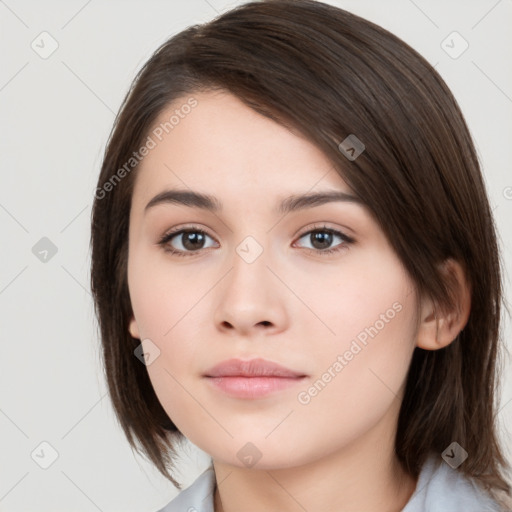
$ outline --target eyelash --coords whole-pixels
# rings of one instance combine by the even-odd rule
[[[191,226],[184,228],[178,228],[168,232],[161,237],[158,243],[158,245],[162,246],[167,253],[181,257],[189,257],[199,253],[203,250],[199,249],[195,251],[183,251],[170,248],[167,245],[173,238],[185,233],[198,233],[213,238],[204,230],[195,226]],[[307,251],[322,255],[322,256],[336,253],[345,249],[347,245],[353,244],[356,240],[339,231],[323,225],[321,226],[315,226],[311,229],[300,234],[298,239],[302,238],[306,235],[316,232],[326,232],[339,237],[344,242],[332,248],[323,250],[317,249],[303,248]]]

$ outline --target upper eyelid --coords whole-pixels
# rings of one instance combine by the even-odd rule
[[[299,230],[299,231],[296,236],[302,236],[309,233],[313,231],[317,231],[322,230],[329,231],[338,232],[342,234],[346,234],[345,233],[343,228],[333,227],[326,225],[328,223],[316,223],[312,226],[309,226],[306,228]]]

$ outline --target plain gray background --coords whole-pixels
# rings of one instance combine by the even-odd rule
[[[166,39],[190,25],[205,22],[239,3],[220,0],[159,1],[32,1],[0,0],[0,155],[1,161],[0,220],[2,239],[0,274],[0,304],[2,353],[0,379],[0,511],[155,511],[175,497],[178,491],[142,458],[133,454],[113,415],[100,365],[98,341],[89,284],[89,218],[102,156],[116,111],[138,69]],[[511,0],[448,1],[406,0],[340,0],[328,2],[370,19],[404,39],[437,68],[458,99],[478,148],[501,239],[505,267],[510,268],[512,257],[512,143],[512,73]],[[208,463],[206,455],[190,444],[183,455],[177,478],[188,486]],[[503,362],[507,372],[498,417],[501,425],[512,425],[512,384],[509,358]],[[511,299],[510,274],[505,273],[507,299]],[[505,339],[512,338],[509,318],[505,318]],[[505,438],[510,459],[512,442],[509,434]]]

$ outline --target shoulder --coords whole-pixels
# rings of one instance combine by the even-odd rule
[[[466,477],[460,472],[452,468],[439,457],[431,455],[423,467],[419,476],[416,489],[411,498],[402,512],[500,512],[499,505],[474,481]]]
[[[212,466],[210,466],[188,487],[182,491],[168,504],[157,512],[214,512],[214,500],[213,495],[215,487],[215,474]]]

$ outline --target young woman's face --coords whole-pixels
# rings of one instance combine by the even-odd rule
[[[149,134],[153,141],[137,172],[130,215],[128,281],[134,317],[129,327],[133,336],[144,341],[149,376],[158,398],[172,421],[187,438],[218,461],[242,467],[277,468],[308,463],[333,453],[365,446],[374,451],[391,444],[406,375],[415,344],[416,302],[413,284],[377,223],[349,189],[322,152],[305,139],[257,113],[228,93],[194,94],[197,104],[179,117],[167,135],[160,129]],[[292,371],[295,377],[213,377],[212,367],[232,358],[246,361],[258,358],[276,363]],[[216,211],[167,197],[147,205],[158,195],[176,190],[213,196],[218,207]],[[346,194],[341,200],[302,201],[306,195],[336,192]],[[166,122],[187,101],[187,97],[163,112],[154,127]]]

